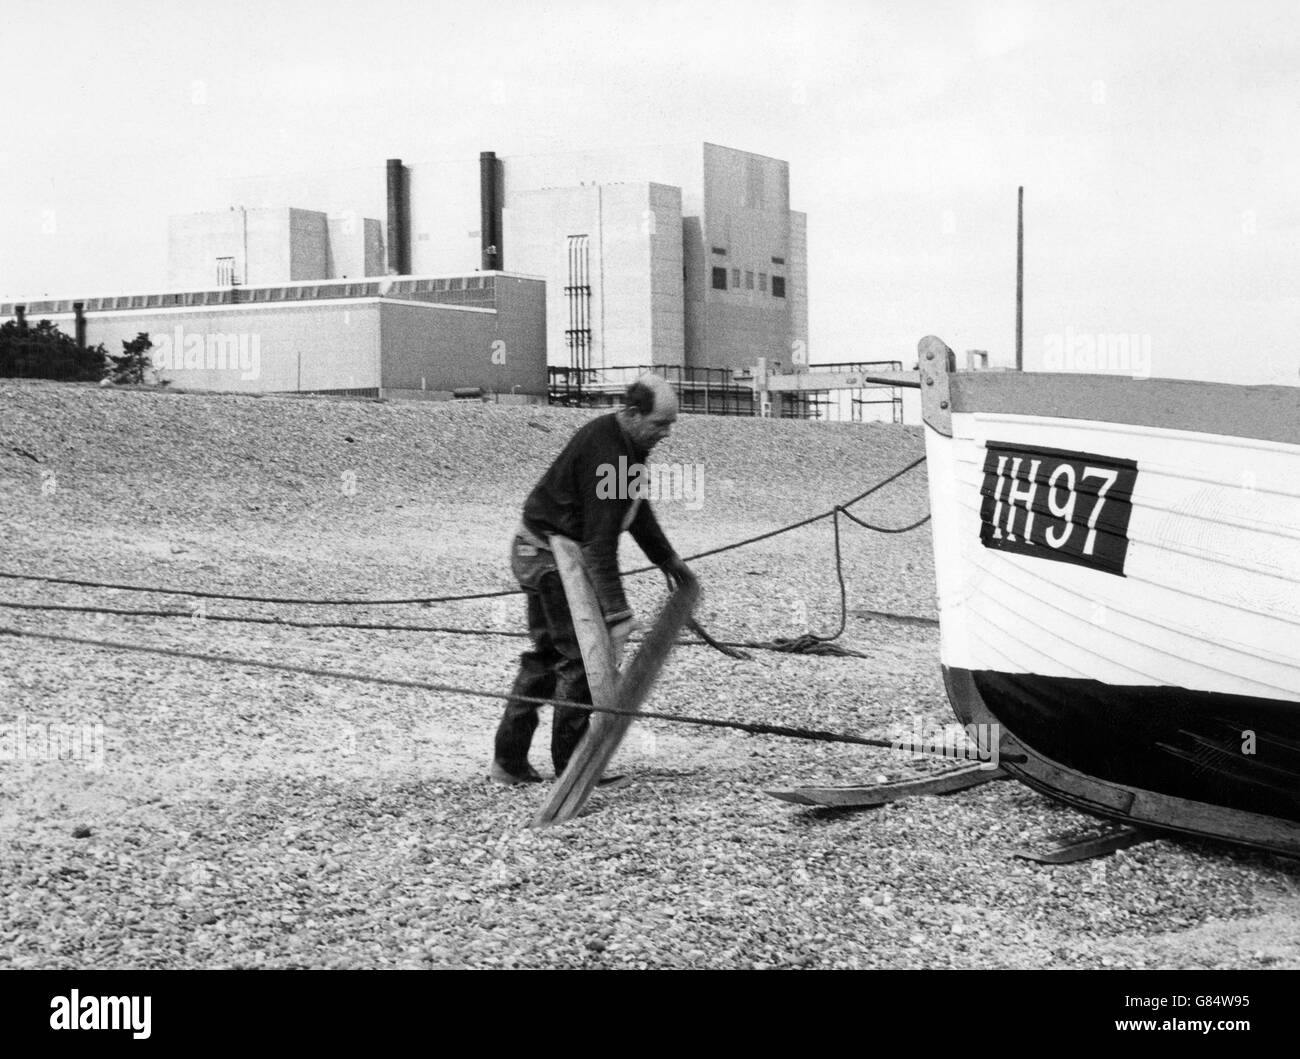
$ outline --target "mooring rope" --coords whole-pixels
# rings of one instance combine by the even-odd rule
[[[97,614],[126,617],[170,618],[185,619],[197,624],[206,621],[281,626],[292,628],[423,633],[512,638],[529,638],[527,631],[486,629],[451,626],[348,622],[317,622],[286,618],[248,615],[227,615],[193,611],[111,607],[83,604],[36,603],[0,599],[0,609]],[[787,645],[793,641],[778,639],[769,642],[719,641],[705,635],[699,640],[682,639],[675,641],[675,646],[706,646],[714,648],[750,648],[780,652],[788,652],[794,649]],[[872,611],[869,616],[907,622],[930,621],[910,615],[899,615]],[[732,657],[748,658],[738,649]],[[636,637],[628,643],[641,642]],[[857,652],[849,652],[860,657],[866,657]],[[696,632],[705,633],[701,627]]]
[[[700,642],[732,659],[749,660],[743,648],[790,653],[866,657],[859,652],[834,644],[847,628],[848,611],[839,526],[840,513],[867,529],[888,533],[902,533],[926,523],[929,515],[910,526],[894,529],[873,526],[851,514],[847,509],[919,466],[926,459],[923,455],[851,499],[824,512],[743,540],[687,556],[690,561],[722,554],[831,517],[833,526],[835,571],[839,592],[839,625],[833,634],[822,636],[810,631],[793,638],[778,638],[768,641],[723,642],[712,637],[694,617],[687,626],[700,638]],[[2,578],[165,595],[183,595],[199,599],[215,599],[303,606],[334,605],[343,606],[446,603],[520,595],[523,589],[503,590],[434,597],[362,600],[279,597],[229,594],[204,590],[149,587],[52,576],[0,571]],[[437,632],[460,635],[524,637],[528,634],[448,626],[418,626],[383,623],[314,623],[277,618],[211,616],[212,620],[233,621],[303,628],[334,628],[379,631]],[[208,616],[200,613],[135,611],[126,609],[6,603],[0,605],[19,609],[82,610],[95,613],[201,619]],[[653,565],[634,569],[621,576],[633,576],[656,569]],[[685,645],[696,645],[691,641],[677,641]]]
[[[174,648],[140,645],[0,626],[0,635],[78,644],[107,649],[150,654],[205,662],[303,674],[319,678],[350,680],[354,682],[501,700],[515,700],[543,706],[560,706],[579,710],[704,727],[738,730],[748,733],[814,741],[848,744],[932,754],[923,744],[903,744],[899,741],[816,729],[640,710],[628,710],[566,700],[488,691],[444,683],[387,677],[227,655],[217,655]],[[1024,761],[1023,755],[1000,755],[1007,761]]]
[[[852,521],[862,527],[875,532],[886,534],[899,534],[909,532],[918,528],[930,520],[932,515],[928,514],[915,522],[905,526],[895,528],[878,526],[867,522],[861,519],[841,507],[839,511]]]
[[[181,595],[199,598],[304,606],[371,606],[445,603],[502,597],[522,594],[523,590],[519,588],[454,595],[380,599],[340,598],[306,598],[225,593],[207,590],[143,586],[0,570],[0,578],[163,595]],[[694,561],[750,545],[833,516],[896,480],[926,461],[924,455],[870,487],[857,496],[824,512],[755,536],[687,556],[683,561]],[[658,569],[654,564],[623,572],[620,576],[635,576]]]

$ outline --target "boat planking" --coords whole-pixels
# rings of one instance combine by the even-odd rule
[[[997,724],[1005,772],[1036,790],[1077,808],[1128,824],[1300,856],[1300,387],[1238,385],[1088,374],[956,371],[952,351],[933,335],[918,345],[935,557],[943,675],[953,709],[963,724]]]

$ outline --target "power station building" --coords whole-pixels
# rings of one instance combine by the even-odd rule
[[[514,400],[546,400],[552,368],[588,375],[652,364],[684,374],[711,368],[728,378],[765,357],[769,365],[807,365],[807,251],[805,215],[789,209],[789,163],[748,152],[700,143],[618,152],[479,157],[408,165],[399,160],[337,174],[244,181],[233,189],[236,207],[169,218],[166,288],[146,293],[38,299],[0,304],[0,317],[48,318],[113,352],[142,330],[152,336],[154,365],[177,386],[222,390],[342,392],[440,398],[476,392]]]
[[[159,376],[179,388],[248,392],[298,392],[433,399],[494,394],[502,401],[546,401],[545,284],[539,279],[498,272],[446,277],[394,277],[217,288],[0,304],[0,316],[50,320],[85,344],[104,344],[109,353],[121,353],[121,343],[145,331],[152,341],[151,362]]]
[[[225,275],[232,265],[239,281],[253,284],[357,275],[339,263],[349,259],[331,248],[339,237],[363,241],[366,268],[374,269],[376,218],[385,217],[382,272],[389,275],[450,275],[503,270],[546,280],[548,363],[555,367],[604,368],[649,364],[693,368],[749,368],[758,356],[782,364],[807,363],[808,298],[806,216],[790,209],[788,162],[705,142],[606,152],[571,152],[499,157],[488,150],[478,157],[407,164],[395,158],[380,166],[310,177],[245,180],[234,187],[234,197],[255,207],[238,213],[229,232],[263,212],[287,215],[286,205],[313,205],[310,233],[306,217],[278,225],[295,231],[297,242],[329,240],[330,249],[307,249],[274,261],[232,236],[223,249],[210,238],[213,214],[172,219],[168,272],[179,280]],[[309,260],[325,271],[316,276],[291,274]]]

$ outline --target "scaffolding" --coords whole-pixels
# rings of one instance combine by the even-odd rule
[[[847,421],[860,422],[865,421],[865,409],[874,406],[888,406],[889,421],[896,424],[903,423],[903,402],[900,389],[893,387],[871,385],[850,388],[836,392],[847,395],[848,411]],[[902,370],[902,361],[857,361],[820,364],[814,366],[818,372],[857,373],[868,374]],[[831,419],[844,420],[842,402],[830,400],[829,391],[811,391],[827,398],[826,408]]]
[[[639,365],[609,368],[549,367],[549,399],[551,404],[572,407],[614,407],[621,405],[627,386],[648,371],[664,378],[677,396],[680,412],[711,415],[754,416],[759,414],[758,403],[747,373],[739,373],[727,368],[695,368],[661,365]]]
[[[569,407],[614,407],[620,405],[628,385],[643,373],[652,372],[664,378],[677,396],[681,413],[736,416],[758,416],[764,413],[754,387],[752,370],[655,365],[639,365],[607,368],[549,367],[549,403]],[[903,402],[899,388],[879,385],[851,385],[847,383],[830,389],[784,390],[769,412],[780,418],[862,422],[868,418],[864,410],[872,406],[888,406],[889,422],[903,422]],[[902,370],[902,362],[897,360],[822,363],[810,367],[823,379],[827,373],[849,376]]]

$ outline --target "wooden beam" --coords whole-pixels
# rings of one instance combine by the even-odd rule
[[[875,386],[888,387],[919,388],[921,384],[918,372],[912,371],[848,372],[836,371],[810,371],[783,375],[768,374],[762,384],[767,390],[775,392],[789,392],[862,388]]]
[[[912,797],[948,794],[992,781],[1009,778],[1007,773],[998,768],[989,768],[982,764],[961,766],[925,776],[869,785],[826,787],[805,787],[778,790],[768,789],[766,793],[777,799],[797,804],[833,808],[850,808],[873,807]]]
[[[593,705],[633,712],[643,704],[680,631],[692,615],[699,593],[698,583],[693,582],[675,589],[621,676],[592,582],[583,564],[579,545],[564,537],[552,536],[550,540],[569,604],[579,645],[582,651]],[[535,828],[569,820],[581,811],[635,717],[593,712],[587,732],[532,824]]]
[[[553,535],[549,539],[568,601],[576,636],[581,649],[594,704],[602,705],[613,696],[618,674],[619,659],[615,658],[612,644],[597,598],[593,582],[586,569],[579,544],[565,536]]]

